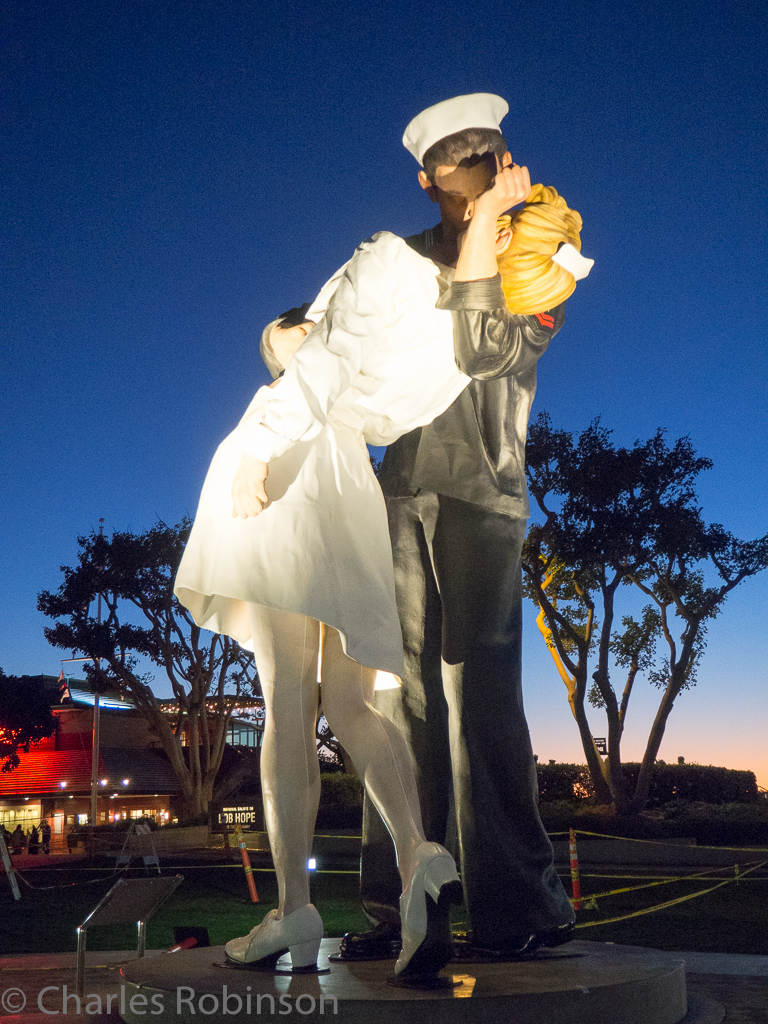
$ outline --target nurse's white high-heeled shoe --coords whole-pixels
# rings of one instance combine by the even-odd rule
[[[453,859],[447,850],[436,843],[425,842],[418,846],[414,855],[414,866],[411,878],[400,899],[402,949],[395,966],[395,975],[402,978],[415,978],[433,976],[452,959],[452,950],[449,913],[451,903],[460,903],[463,897],[462,888]]]
[[[322,920],[314,905],[308,904],[279,919],[276,910],[270,911],[259,925],[253,928],[248,935],[230,940],[225,947],[227,957],[236,963],[272,969],[283,954],[290,952],[293,970],[316,970],[317,957],[324,929]]]

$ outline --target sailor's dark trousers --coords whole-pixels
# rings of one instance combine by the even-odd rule
[[[417,496],[387,498],[398,604],[405,651],[405,673],[402,689],[377,692],[375,705],[404,733],[412,752],[427,839],[445,844],[454,808],[459,864],[474,943],[491,947],[572,921],[572,910],[553,865],[553,851],[540,819],[535,765],[522,700],[521,673],[522,603],[520,556],[527,523],[467,502],[422,491]],[[398,920],[398,900],[401,886],[395,863],[393,844],[377,812],[367,800],[364,809],[361,891],[364,910],[371,921]]]

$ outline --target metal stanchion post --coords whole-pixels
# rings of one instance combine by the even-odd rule
[[[569,842],[570,864],[572,891],[572,904],[574,910],[580,910],[582,905],[581,900],[578,858],[575,834],[573,829],[569,829]]]
[[[87,929],[82,927],[77,927],[77,951],[76,974],[76,992],[79,999],[82,999],[84,992],[85,962],[87,933]]]
[[[4,835],[0,832],[0,857],[6,871],[15,900],[20,900],[21,895],[16,877],[15,870],[12,865],[5,841]]]

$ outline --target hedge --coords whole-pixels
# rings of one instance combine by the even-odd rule
[[[660,841],[672,839],[692,839],[702,845],[753,846],[768,846],[768,806],[765,802],[717,804],[675,800],[665,806],[641,814],[622,817],[607,813],[605,809],[585,802],[555,801],[541,804],[540,809],[545,828],[549,834],[566,832],[570,828],[583,832],[637,839]],[[580,842],[588,837],[580,836]]]
[[[359,777],[341,772],[321,773],[321,791],[317,822],[317,829],[360,828],[362,821],[363,787]]]
[[[566,801],[592,796],[592,788],[588,770],[586,765],[559,763],[537,764],[537,770],[539,790],[539,797],[541,802]]]
[[[658,761],[654,768],[647,807],[652,808],[662,806],[674,800],[715,804],[728,803],[755,803],[759,798],[755,774],[749,771],[694,764],[668,764]],[[537,764],[540,798],[542,802],[588,798],[594,794],[586,765],[552,764]],[[630,763],[621,766],[629,795],[634,791],[640,768],[639,763]]]

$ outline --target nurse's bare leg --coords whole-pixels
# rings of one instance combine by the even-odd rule
[[[350,755],[371,799],[393,838],[403,891],[400,901],[402,948],[395,966],[395,976],[425,979],[434,975],[451,959],[450,904],[461,900],[461,886],[453,859],[440,844],[427,842],[424,835],[415,780],[406,743],[396,727],[372,706],[375,672],[344,656],[338,631],[329,629],[326,636],[322,662],[323,707],[330,727]]]
[[[307,862],[311,852],[320,791],[320,777],[315,736],[315,725],[318,705],[317,668],[319,623],[302,615],[251,605],[251,614],[255,659],[265,701],[266,715],[261,755],[261,772],[265,819],[277,877],[279,894],[278,917],[286,916],[310,902]]]
[[[380,813],[395,844],[398,868],[404,886],[411,876],[414,850],[425,841],[417,792],[408,750],[399,730],[373,707],[373,695],[376,672],[360,664],[344,654],[338,630],[327,628],[323,651],[321,677],[323,709],[331,730],[350,755],[369,796]]]

